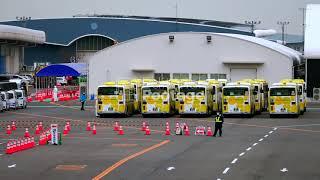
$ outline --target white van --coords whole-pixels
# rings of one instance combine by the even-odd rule
[[[18,101],[17,99],[16,92],[13,90],[11,90],[7,92],[8,94],[9,103],[9,107],[12,109],[17,109],[18,105]]]
[[[3,91],[1,92],[0,93],[1,99],[2,103],[1,103],[3,107],[4,110],[9,110],[10,109],[9,105],[9,101],[7,92]]]
[[[15,90],[17,98],[18,105],[16,105],[20,108],[25,109],[27,106],[27,101],[24,90]]]

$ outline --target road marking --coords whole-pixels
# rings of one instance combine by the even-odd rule
[[[157,142],[164,141],[160,139],[147,139],[131,138],[133,139],[129,138],[115,138],[117,137],[111,138],[98,138],[100,137],[96,138],[96,137],[93,139],[104,140],[120,140],[124,141],[122,140],[131,141],[142,141]],[[72,136],[68,136],[64,138],[73,139],[71,138],[78,139],[88,139],[92,140],[92,137],[82,137]]]
[[[260,141],[259,142],[263,141],[263,138],[262,138],[258,140]]]
[[[274,131],[278,129],[276,128],[273,129]]]
[[[269,134],[272,134],[273,132],[274,131],[270,131]]]
[[[12,164],[14,165],[9,165],[8,168],[15,168],[16,166],[16,164]]]
[[[270,135],[266,135],[264,136],[265,138],[269,136]]]
[[[60,170],[74,171],[78,171],[83,169],[87,167],[87,165],[57,165],[55,169]]]
[[[170,140],[165,140],[148,148],[144,149],[143,150],[133,154],[129,156],[122,159],[111,166],[93,178],[93,180],[99,180],[110,173],[117,168],[125,163],[130,160],[146,153],[150,151],[160,147],[170,142]]]
[[[223,174],[226,174],[229,170],[231,168],[227,167],[223,172]]]
[[[286,168],[284,168],[279,171],[283,172],[287,172],[289,170]]]
[[[253,146],[255,146],[259,143],[254,143]]]
[[[113,144],[110,146],[115,147],[135,147],[139,145],[137,144]]]
[[[241,152],[243,153],[239,154],[240,157],[244,155],[245,153],[246,152]]]
[[[175,167],[168,167],[167,170],[170,171],[175,169]]]
[[[235,162],[239,159],[235,158],[231,163],[232,164],[237,163]]]
[[[253,148],[250,147],[245,150],[248,151],[249,151]]]

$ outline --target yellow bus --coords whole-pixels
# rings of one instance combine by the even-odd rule
[[[212,88],[212,103],[213,103],[212,107],[212,111],[214,112],[221,111],[221,105],[222,107],[221,100],[221,93],[222,89],[220,84],[219,81],[218,81],[214,79],[208,79],[206,80]]]
[[[142,103],[141,112],[143,117],[145,117],[149,115],[171,115],[174,113],[175,103],[173,95],[175,90],[174,89],[170,84],[169,82],[148,82],[150,83],[145,83],[142,87]]]
[[[261,95],[261,99],[260,97],[261,100],[262,108],[263,111],[267,111],[268,109],[268,92],[269,88],[268,83],[266,80],[260,79],[254,79],[254,81],[260,83],[262,88],[261,93],[260,91]]]
[[[130,82],[133,87],[134,101],[134,110],[136,113],[140,113],[141,111],[141,100],[142,98],[141,94],[142,80],[140,79],[132,79]]]
[[[262,102],[264,94],[263,93],[263,88],[261,83],[252,79],[245,79],[238,82],[250,83],[253,88],[254,101],[255,107],[255,112],[260,115],[263,110],[263,102]]]
[[[172,86],[173,86],[175,90],[173,95],[174,97],[173,96],[175,103],[175,114],[178,114],[179,110],[179,105],[180,107],[178,96],[179,87],[181,84],[182,83],[180,79],[170,79],[169,81]]]
[[[178,95],[180,103],[179,114],[182,115],[192,115],[190,114],[197,115],[210,115],[212,111],[212,89],[208,84],[207,82],[184,82],[179,88],[179,95]]]
[[[243,83],[237,82],[235,83],[229,83],[225,86],[222,89],[222,100],[223,104],[222,113],[225,115],[244,115],[253,116],[255,113],[255,106],[254,102],[255,98],[253,88],[250,83]]]
[[[97,91],[96,110],[96,116],[98,117],[102,117],[108,114],[119,114],[127,116],[132,115],[134,110],[134,98],[133,89],[131,85],[128,81],[121,81],[117,82],[107,82],[102,85],[98,87]]]
[[[285,79],[280,81],[282,83],[296,83],[298,87],[298,93],[300,100],[299,98],[300,114],[303,115],[306,110],[307,103],[306,100],[306,84],[303,79]]]
[[[298,91],[298,87],[296,83],[289,83],[284,82],[280,83],[275,83],[270,87],[269,92],[269,113],[271,118],[275,116],[276,115],[293,115],[296,117],[298,117],[300,113],[299,99],[300,99]]]

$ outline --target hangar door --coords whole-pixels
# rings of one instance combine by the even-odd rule
[[[230,71],[230,78],[231,82],[232,82],[244,79],[256,79],[257,77],[257,69],[255,68],[231,68]]]

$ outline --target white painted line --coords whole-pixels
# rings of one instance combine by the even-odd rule
[[[239,154],[240,157],[244,155],[245,153],[246,152],[241,152],[243,153]]]
[[[259,143],[254,143],[253,146],[255,146]]]
[[[223,174],[226,174],[229,170],[231,168],[227,167],[223,172]]]
[[[260,141],[259,142],[263,141],[263,138],[262,138],[258,140]]]
[[[289,170],[286,168],[284,168],[279,171],[283,172],[287,172]]]
[[[278,129],[276,128],[273,129],[274,131]]]
[[[235,162],[239,159],[235,158],[231,163],[232,164],[237,163]]]
[[[175,167],[168,167],[167,170],[170,171],[175,169]]]
[[[270,135],[266,135],[264,136],[265,138],[269,136]]]
[[[12,164],[14,165],[9,165],[8,168],[12,168],[16,167],[16,164]]]
[[[253,148],[250,147],[245,150],[248,151],[249,151]]]
[[[217,180],[221,180],[219,177]]]
[[[269,134],[272,134],[273,132],[274,131],[270,131]]]
[[[1,157],[3,154],[0,154]]]
[[[298,127],[311,126],[320,126],[320,124],[297,124],[299,125],[295,125],[281,126],[277,126],[277,128],[281,128],[292,127]]]

